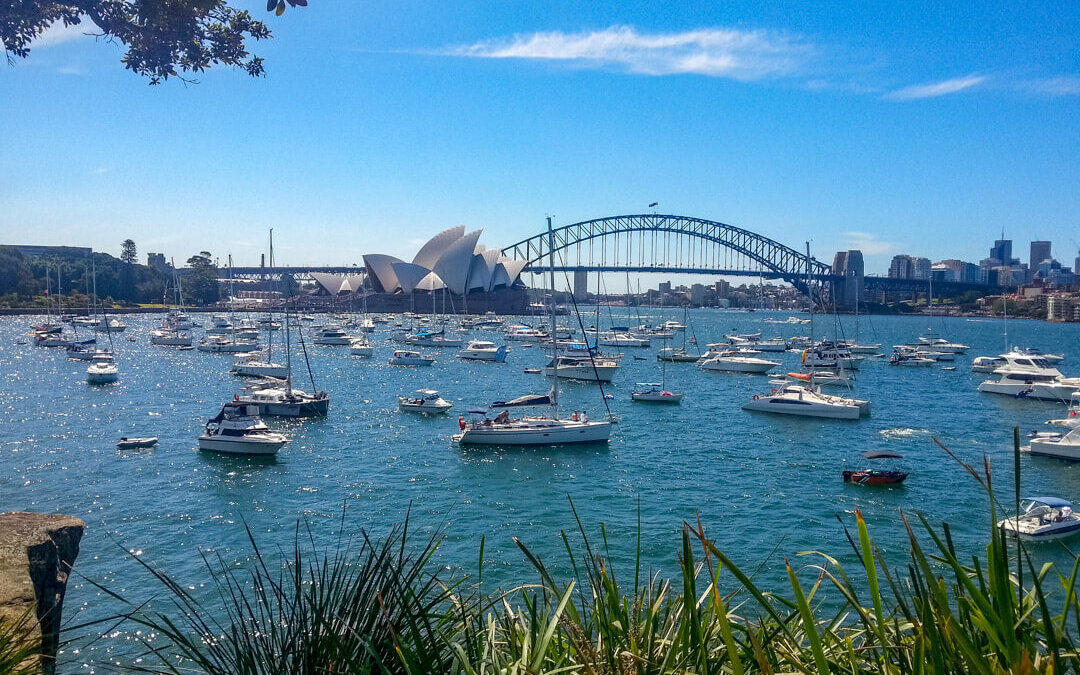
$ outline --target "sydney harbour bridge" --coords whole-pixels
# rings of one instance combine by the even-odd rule
[[[816,259],[806,249],[802,251],[751,231],[715,221],[694,217],[650,213],[604,217],[542,230],[533,236],[503,248],[502,252],[506,257],[528,261],[523,271],[538,274],[550,271],[563,272],[700,274],[714,276],[742,276],[786,281],[819,302],[856,292],[862,296],[879,291],[926,292],[927,280],[896,279],[863,275],[861,263],[840,269]],[[235,278],[279,278],[285,274],[303,282],[311,273],[354,274],[365,272],[361,266],[321,267],[234,267],[232,273]],[[985,286],[955,282],[934,282],[935,293],[956,294],[969,290],[992,290]]]

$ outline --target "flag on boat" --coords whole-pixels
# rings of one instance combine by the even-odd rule
[[[649,209],[650,208],[658,206],[658,202],[653,202],[648,205]]]

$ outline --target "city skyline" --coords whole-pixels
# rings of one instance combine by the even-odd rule
[[[758,7],[743,2],[708,8],[593,6],[585,13],[569,3],[488,6],[373,3],[356,16],[322,3],[267,18],[276,37],[253,48],[267,59],[268,78],[255,80],[224,68],[199,75],[200,84],[150,87],[119,65],[121,50],[72,30],[52,30],[33,47],[30,58],[3,69],[0,84],[19,104],[0,113],[6,128],[21,130],[0,148],[0,225],[14,244],[89,246],[116,254],[123,238],[182,262],[201,249],[253,264],[266,247],[267,230],[274,226],[277,260],[291,265],[358,263],[372,249],[403,257],[441,230],[462,224],[502,247],[541,231],[547,214],[559,224],[641,211],[657,200],[659,212],[700,217],[749,229],[799,250],[808,238],[819,261],[849,248],[864,251],[867,271],[884,275],[896,253],[978,262],[1001,233],[1016,242],[1051,240],[1059,261],[1072,263],[1080,202],[1075,190],[1080,158],[1078,44],[1080,10],[1067,6],[1038,11],[987,5],[944,8],[927,3],[896,8]]]

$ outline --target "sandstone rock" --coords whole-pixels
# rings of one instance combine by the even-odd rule
[[[33,637],[41,639],[42,672],[52,673],[59,642],[62,605],[69,573],[76,559],[85,525],[79,518],[61,515],[11,512],[0,514],[0,617],[9,621],[16,621],[30,609],[37,617],[37,633]]]

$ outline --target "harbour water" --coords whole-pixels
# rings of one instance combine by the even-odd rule
[[[975,386],[987,375],[969,372],[972,358],[1003,351],[1005,322],[985,319],[862,316],[861,340],[883,343],[885,353],[931,328],[947,338],[973,347],[948,370],[891,368],[887,358],[866,359],[851,393],[872,400],[872,416],[853,422],[789,418],[742,411],[742,402],[769,389],[768,377],[707,372],[689,363],[667,365],[667,385],[687,395],[680,407],[632,403],[628,395],[635,382],[660,381],[657,348],[624,349],[623,367],[606,391],[619,422],[609,445],[553,448],[459,448],[450,441],[460,413],[491,401],[549,390],[548,380],[523,369],[543,367],[545,350],[515,342],[505,364],[455,359],[456,349],[432,350],[438,361],[430,368],[391,367],[386,362],[395,347],[385,323],[372,335],[374,358],[352,357],[346,347],[308,346],[315,383],[332,396],[327,420],[266,421],[291,439],[276,458],[258,460],[199,453],[196,440],[206,422],[244,383],[229,371],[231,356],[151,346],[147,334],[158,317],[140,316],[114,341],[122,376],[114,386],[86,385],[85,362],[68,361],[61,350],[36,348],[27,337],[28,317],[0,317],[0,509],[66,513],[85,519],[87,529],[65,604],[65,622],[74,625],[123,610],[87,579],[137,601],[161,590],[125,551],[135,552],[200,595],[208,582],[199,550],[213,549],[230,561],[249,554],[245,523],[266,551],[291,544],[298,520],[307,520],[319,545],[332,546],[342,525],[346,534],[383,533],[412,510],[412,527],[423,536],[445,528],[438,562],[461,574],[476,573],[481,536],[485,536],[484,584],[509,586],[537,578],[512,539],[517,537],[560,573],[570,575],[560,531],[578,540],[570,497],[587,529],[598,538],[603,523],[615,569],[631,570],[640,515],[643,565],[665,576],[677,573],[680,524],[699,518],[718,546],[768,584],[799,551],[823,550],[850,564],[853,558],[837,515],[849,526],[860,508],[888,560],[902,566],[907,545],[899,510],[950,523],[955,542],[972,553],[984,547],[989,533],[989,502],[971,477],[930,440],[932,435],[973,466],[990,457],[1003,503],[1011,500],[1013,426],[1025,434],[1063,411],[1064,405],[978,393]],[[805,336],[810,327],[764,323],[785,313],[694,310],[690,315],[701,346],[732,331]],[[1063,373],[1080,375],[1080,326],[1009,320],[1009,342],[1064,353]],[[1022,461],[1024,492],[1080,500],[1080,465],[1025,456]],[[130,652],[135,636],[124,626],[102,640],[64,647],[63,672],[89,669]],[[448,417],[426,418],[398,412],[396,397],[423,388],[435,388],[455,406]],[[841,470],[868,467],[911,470],[902,487],[872,488],[842,483]],[[595,384],[561,383],[563,409],[602,415],[605,405]],[[816,337],[852,332],[851,317],[816,316]],[[120,436],[159,436],[154,449],[116,450]],[[874,464],[859,455],[872,449],[899,452],[904,459]],[[642,318],[650,324],[683,317],[681,310],[646,310]],[[798,369],[799,353],[787,352],[779,372]],[[470,336],[506,343],[501,333],[475,330]],[[1041,555],[1061,564],[1059,550],[1048,547]],[[300,360],[301,386],[311,388]]]

